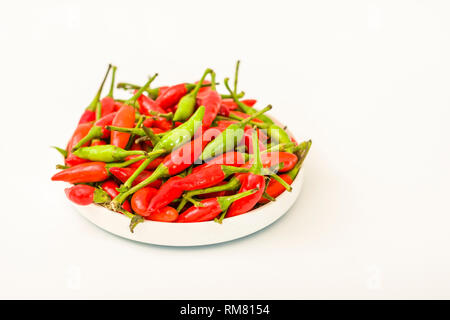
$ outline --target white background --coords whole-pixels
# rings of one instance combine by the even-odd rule
[[[256,298],[450,298],[449,122],[450,116],[450,2],[441,1],[192,1],[160,1],[3,1],[0,5],[1,171],[0,298]],[[305,184],[300,198],[283,219],[257,234],[225,244],[196,248],[170,248],[139,244],[113,236],[99,229],[77,214],[65,197],[62,184],[49,181],[61,157],[49,145],[65,146],[83,109],[91,100],[109,62],[118,65],[118,80],[143,83],[149,74],[159,71],[158,85],[196,80],[207,66],[214,68],[220,80],[232,74],[236,59],[242,59],[240,88],[259,100],[258,107],[273,103],[273,114],[289,126],[299,140],[312,138],[313,146],[305,165]]]

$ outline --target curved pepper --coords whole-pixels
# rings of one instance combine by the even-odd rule
[[[103,162],[87,162],[63,170],[59,172],[52,176],[51,180],[56,181],[63,181],[74,184],[76,183],[99,182],[104,180],[108,178],[108,172],[106,168],[106,164]]]
[[[68,143],[66,148],[67,154],[67,156],[65,162],[67,165],[72,166],[86,162],[88,161],[83,159],[82,159],[73,155],[71,151],[75,145],[77,145],[79,141],[83,139],[89,132],[93,125],[90,121],[89,123],[85,123],[79,124],[73,134]],[[89,143],[85,143],[86,146]]]
[[[258,189],[255,193],[240,199],[234,202],[229,209],[226,215],[227,217],[231,217],[246,213],[254,207],[261,198],[265,188],[265,179],[262,173],[263,167],[261,160],[259,146],[259,140],[256,131],[254,131],[252,139],[253,141],[253,149],[255,150],[254,157],[255,161],[250,169],[250,172],[243,174],[239,176],[241,183],[239,193],[245,192],[254,189]]]
[[[94,146],[84,147],[79,149],[74,152],[74,156],[75,155],[83,159],[87,159],[91,161],[111,162],[120,161],[131,155],[145,155],[146,153],[145,151],[137,150],[125,150],[116,146],[112,145],[100,145],[98,146]]]
[[[195,108],[197,94],[200,89],[204,79],[207,75],[213,71],[210,69],[206,69],[200,80],[196,85],[194,89],[179,100],[177,108],[172,121],[183,121],[187,119],[191,116],[194,111],[194,106]]]
[[[190,208],[181,214],[179,216],[176,222],[181,222],[185,223],[190,222],[200,222],[213,220],[216,217],[222,212],[227,210],[234,202],[242,199],[245,197],[253,196],[251,195],[258,191],[254,189],[234,195],[214,198],[205,199],[200,202],[201,206],[194,206]]]
[[[150,201],[146,211],[141,215],[145,217],[150,216],[153,212],[158,210],[168,205],[174,200],[178,198],[182,195],[183,191],[182,187],[178,183],[182,178],[178,176],[174,176],[167,180],[161,187],[155,195]]]
[[[145,187],[141,189],[134,193],[131,199],[131,205],[133,209],[134,212],[142,216],[146,211],[150,201],[156,194],[157,193],[157,189],[150,187]],[[125,200],[124,205],[126,202]]]
[[[109,172],[120,181],[123,183],[125,182],[135,173],[136,169],[132,168],[125,168],[111,167],[110,169],[109,167]],[[140,183],[152,175],[153,172],[144,170],[136,177],[132,184],[134,186]],[[159,178],[148,185],[150,187],[154,188],[158,188],[161,186],[162,182]]]

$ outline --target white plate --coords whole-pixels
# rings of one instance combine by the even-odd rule
[[[230,218],[224,219],[222,225],[213,221],[193,223],[169,223],[146,220],[146,221],[137,225],[133,233],[130,232],[129,227],[130,219],[118,213],[109,210],[103,207],[96,205],[81,206],[74,204],[77,210],[87,219],[99,227],[113,234],[132,240],[151,244],[171,246],[195,246],[215,244],[240,238],[251,234],[268,226],[284,215],[294,203],[299,195],[303,184],[303,168],[292,184],[292,191],[281,194],[276,200],[245,214]]]

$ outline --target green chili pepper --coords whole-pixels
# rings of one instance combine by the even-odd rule
[[[205,147],[200,157],[201,160],[205,160],[214,156],[234,149],[242,139],[244,135],[244,131],[243,129],[252,119],[257,117],[273,107],[270,105],[262,110],[243,120],[238,123],[230,125]]]
[[[287,144],[291,142],[291,140],[287,132],[280,127],[274,124],[272,124],[267,130],[267,134],[271,139],[271,143],[275,142],[279,144]],[[294,147],[287,147],[284,151],[291,152],[292,152],[293,148]]]
[[[151,183],[161,177],[167,175],[167,168],[161,165],[156,168],[152,175],[137,185],[131,188],[132,183],[139,174],[155,159],[162,153],[171,152],[175,147],[180,146],[191,140],[192,137],[202,124],[202,120],[205,112],[205,107],[200,106],[188,121],[174,129],[162,137],[159,142],[155,145],[154,149],[148,154],[148,158],[144,161],[128,180],[118,189],[121,193],[110,203],[115,207],[120,207],[120,204],[130,195]]]
[[[210,68],[206,69],[206,70],[194,89],[183,97],[182,97],[178,103],[178,106],[173,118],[173,121],[183,121],[187,119],[191,116],[193,112],[195,107],[197,94],[207,74],[213,72]]]
[[[97,146],[84,147],[75,151],[73,154],[83,159],[87,159],[91,161],[111,162],[123,160],[128,156],[133,155],[143,155],[147,152],[139,150],[128,151],[113,145],[99,145]]]

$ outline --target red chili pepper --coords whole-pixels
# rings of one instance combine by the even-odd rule
[[[69,188],[66,188],[65,191],[67,198],[73,202],[79,205],[88,205],[94,203],[102,203],[106,202],[110,200],[108,196],[104,191],[88,185],[79,184]]]
[[[145,214],[146,211],[151,199],[154,197],[158,190],[154,188],[150,187],[144,187],[133,194],[131,201],[131,205],[135,213],[141,215]]]
[[[265,186],[265,180],[264,176],[251,173],[247,173],[240,176],[241,186],[238,194],[246,191],[254,189],[258,189],[258,191],[244,198],[240,199],[233,203],[227,213],[226,217],[231,217],[246,213],[247,212],[252,209],[261,198],[264,192]]]
[[[248,190],[257,189],[255,193],[240,199],[234,202],[230,207],[227,213],[227,217],[231,217],[246,213],[254,207],[261,198],[265,188],[265,180],[264,175],[262,175],[263,166],[261,160],[259,146],[259,141],[258,136],[256,131],[253,131],[252,142],[253,140],[253,149],[255,150],[254,157],[255,160],[250,169],[250,172],[243,174],[238,177],[241,182],[241,186],[239,192],[240,193],[248,191]]]
[[[108,178],[108,172],[106,168],[106,164],[103,162],[86,162],[63,170],[55,174],[50,180],[57,181],[63,181],[74,184],[76,183],[91,182],[99,182],[104,180]]]
[[[118,190],[117,192],[118,184],[113,180],[109,179],[101,184],[101,188],[113,199],[119,194]],[[128,200],[125,200],[122,206],[125,211],[131,212],[131,208],[130,204]]]
[[[182,187],[178,183],[182,178],[178,176],[174,176],[167,180],[161,187],[151,200],[145,212],[140,215],[145,216],[143,217],[149,216],[156,211],[166,206],[176,199],[180,197],[184,191]]]
[[[161,117],[154,120],[152,127],[155,128],[155,127],[161,129],[162,132],[166,132],[172,129],[172,122],[164,118]]]
[[[122,127],[127,128],[133,128],[135,120],[135,109],[131,106],[125,105],[118,110],[112,122],[112,126]],[[130,133],[119,132],[114,130],[111,134],[111,144],[124,149],[126,146],[130,137]]]
[[[88,134],[90,130],[93,125],[90,121],[89,123],[83,123],[78,125],[75,131],[69,141],[66,148],[68,155],[65,161],[67,165],[72,166],[82,163],[88,162],[88,160],[82,159],[74,155],[73,155],[71,151],[76,144]],[[87,142],[84,146],[88,146]]]
[[[296,155],[292,153],[286,152],[269,152],[261,154],[261,161],[264,168],[268,168],[280,165],[279,172],[286,172],[290,170],[295,166],[298,161],[298,159]],[[251,160],[242,166],[248,168],[249,168],[253,162],[253,160]]]
[[[209,128],[212,123],[216,117],[220,109],[221,101],[221,97],[216,90],[215,83],[215,72],[211,72],[211,77],[212,87],[205,87],[201,94],[197,94],[198,105],[203,105],[205,108],[205,112],[204,116],[202,120],[203,129]]]
[[[308,153],[312,143],[311,141],[306,141],[301,144],[299,152],[300,159],[290,171],[286,173],[278,176],[283,180],[289,185],[291,185],[293,181],[296,177],[301,168],[303,161],[306,157]],[[278,197],[282,193],[287,189],[281,183],[272,178],[271,178],[266,188],[266,193],[270,196],[274,198]],[[263,196],[258,203],[266,203],[270,201]]]
[[[200,202],[201,206],[193,206],[181,214],[179,216],[176,222],[188,223],[189,222],[200,222],[213,220],[216,217],[222,212],[228,209],[229,206],[237,201],[238,201],[251,196],[257,191],[255,190],[247,190],[249,191],[238,194],[230,196],[219,197],[206,199]]]
[[[141,95],[137,100],[139,104],[140,108],[140,113],[143,114],[147,115],[151,115],[151,111],[152,111],[160,113],[166,113],[166,111],[157,104],[154,100],[149,97],[145,95]],[[134,91],[137,92],[137,91],[138,90]]]
[[[247,169],[243,169],[229,166],[217,165],[212,165],[194,173],[190,174],[183,178],[179,177],[173,177],[164,184],[150,203],[147,209],[148,215],[155,210],[157,210],[165,206],[181,196],[182,192],[188,190],[194,190],[206,188],[214,186],[223,181],[227,177],[232,174],[245,171]]]
[[[178,102],[188,91],[187,87],[185,83],[184,83],[176,85],[170,87],[160,94],[156,100],[155,99],[156,102],[161,108],[166,109],[173,106],[178,103]]]
[[[257,100],[253,99],[245,99],[241,100],[241,102],[250,107],[252,107],[256,104]]]
[[[248,169],[229,166],[217,164],[213,164],[202,169],[194,173],[192,173],[181,179],[178,183],[182,188],[184,190],[188,190],[188,191],[206,188],[216,185],[232,174],[237,173],[248,172]]]
[[[127,181],[128,179],[136,170],[135,168],[125,168],[111,167],[110,169],[109,167],[109,172],[113,175],[120,181],[123,183]],[[134,181],[133,180],[132,186],[134,186],[138,184],[150,176],[153,172],[151,171],[147,171],[143,170],[137,177]],[[162,185],[160,184],[162,183],[160,179],[156,180],[147,186],[149,186],[154,188],[158,188]]]
[[[102,140],[98,139],[94,139],[92,140],[90,145],[93,146],[102,145],[106,145],[106,142]]]
[[[233,166],[237,167],[242,166],[245,162],[245,158],[243,154],[239,152],[231,151],[220,155],[199,166],[195,167],[192,171],[192,173],[195,173],[203,169],[212,165],[217,165],[215,164]]]
[[[178,213],[177,210],[171,207],[167,206],[167,207],[162,208],[152,213],[148,218],[150,220],[162,222],[172,222],[176,221],[178,217]]]

